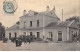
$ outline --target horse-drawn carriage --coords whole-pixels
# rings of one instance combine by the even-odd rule
[[[22,42],[26,43],[29,42],[29,43],[33,41],[34,41],[35,37],[34,36],[26,35],[28,36],[22,35],[16,38],[14,37],[10,38],[11,42],[15,43],[13,42],[15,42],[16,46],[18,46],[22,45]]]
[[[8,39],[9,38],[3,38],[3,43],[7,43]]]

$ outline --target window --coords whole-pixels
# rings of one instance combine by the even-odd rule
[[[49,38],[52,38],[53,36],[53,32],[49,32]]]
[[[32,27],[32,21],[30,21],[30,27]]]
[[[40,34],[41,33],[37,32],[37,38],[40,38]]]
[[[72,39],[74,35],[73,32],[74,31],[71,31]]]
[[[58,31],[58,41],[62,41],[62,31]]]
[[[32,36],[32,32],[30,32],[30,36]]]
[[[77,36],[77,31],[76,33],[76,38]]]
[[[37,20],[37,27],[39,27],[39,20]]]
[[[73,33],[73,31],[70,32]]]

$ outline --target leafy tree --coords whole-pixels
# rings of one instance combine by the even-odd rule
[[[79,22],[79,18],[80,18],[79,16],[74,16],[72,17],[68,18],[70,19],[66,19],[66,21],[70,21],[75,20],[77,22]]]
[[[0,21],[0,39],[4,37],[5,37],[5,28]]]
[[[79,34],[77,35],[79,42],[80,40],[80,17],[78,16],[74,16],[72,17],[68,18],[70,19],[66,19],[66,21],[70,21],[75,20],[76,24],[77,23],[79,31]]]

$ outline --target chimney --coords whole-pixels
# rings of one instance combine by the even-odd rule
[[[53,11],[55,12],[55,7],[54,5]]]
[[[48,5],[46,8],[46,11],[49,11],[50,9]]]
[[[26,15],[26,10],[24,10],[23,13],[23,15]]]

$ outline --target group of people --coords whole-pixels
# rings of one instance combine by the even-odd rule
[[[34,39],[34,36],[28,36],[30,35],[26,36],[22,36],[24,35],[17,37],[13,37],[9,38],[10,41],[11,39],[11,42],[15,43],[16,47],[21,46],[23,42],[25,43],[29,43],[29,44],[34,41],[35,37]],[[9,39],[5,38],[3,41],[3,42],[7,42],[7,40]]]
[[[26,38],[16,38],[15,41],[16,47],[19,46],[23,45],[22,44],[22,42],[27,43],[28,41],[30,45],[31,39],[32,38],[28,37]]]

